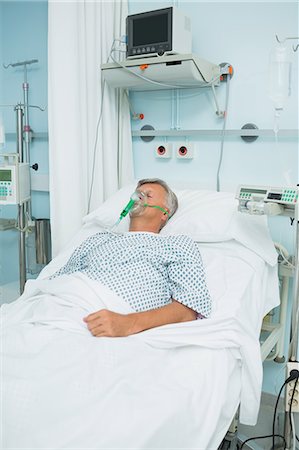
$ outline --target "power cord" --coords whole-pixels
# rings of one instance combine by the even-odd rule
[[[272,449],[275,449],[275,437],[278,437],[282,439],[284,443],[284,449],[286,449],[286,442],[285,437],[279,434],[275,434],[275,424],[278,405],[281,394],[285,385],[294,380],[296,380],[294,388],[291,399],[291,403],[290,408],[289,415],[292,431],[293,429],[293,435],[299,442],[299,438],[295,435],[294,428],[292,425],[292,414],[291,409],[296,387],[298,382],[299,376],[299,370],[293,369],[290,373],[289,377],[285,380],[280,389],[275,405],[273,417],[272,428],[272,434],[269,435],[257,436],[246,439],[239,448],[239,450],[243,448],[246,443],[252,440],[263,439],[272,437]]]
[[[269,438],[273,436],[271,433],[270,435],[260,436],[250,438],[245,440],[239,448],[239,450],[241,450],[247,442],[252,441],[250,440],[263,439]],[[275,434],[275,437],[280,437],[284,442],[284,449],[286,449],[286,442],[284,436],[277,434]]]
[[[93,157],[92,168],[91,183],[90,183],[88,199],[87,214],[90,213],[91,201],[93,189],[95,173],[95,168],[96,152],[98,140],[100,123],[101,123],[103,114],[103,107],[105,90],[106,86],[106,83],[105,78],[102,82],[101,102],[100,105],[99,114],[96,126],[95,139],[93,149]],[[114,39],[110,49],[110,51],[106,62],[108,63],[111,56],[112,52],[117,50],[114,48],[116,42],[124,43],[122,39]],[[118,51],[122,52],[122,50],[118,50]]]
[[[224,146],[225,134],[227,119],[228,110],[229,96],[230,74],[226,79],[226,100],[225,105],[224,118],[221,136],[221,140],[220,153],[217,171],[216,180],[216,189],[218,193],[220,190],[220,171],[221,169],[224,150]]]

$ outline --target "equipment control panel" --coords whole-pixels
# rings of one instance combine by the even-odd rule
[[[0,205],[18,205],[22,204],[30,199],[30,180],[29,163],[19,163],[15,154],[2,154],[1,157],[4,157],[4,162],[0,162]]]
[[[249,201],[257,201],[272,202],[277,203],[288,206],[294,206],[298,201],[298,191],[296,187],[270,187],[252,186],[240,185],[237,191],[236,197],[238,200]]]

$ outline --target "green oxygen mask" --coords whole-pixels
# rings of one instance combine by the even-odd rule
[[[158,209],[169,216],[169,212],[165,209],[157,205],[152,205],[147,203],[147,196],[144,192],[140,191],[136,191],[130,196],[130,200],[121,212],[119,218],[116,222],[111,229],[112,230],[120,223],[122,219],[126,217],[129,212],[131,217],[136,217],[142,215],[146,207],[149,207]]]

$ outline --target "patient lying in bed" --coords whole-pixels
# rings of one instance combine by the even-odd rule
[[[86,239],[74,252],[66,264],[50,278],[81,272],[89,278],[99,281],[121,297],[136,312],[128,314],[121,314],[104,309],[95,312],[84,318],[90,332],[95,336],[127,336],[151,328],[166,324],[193,320],[198,317],[209,317],[211,310],[211,299],[207,288],[203,266],[200,254],[192,239],[186,236],[160,236],[159,232],[177,209],[177,198],[164,181],[156,179],[140,180],[136,191],[144,193],[147,199],[147,207],[141,208],[137,206],[130,211],[130,232],[122,234],[107,232],[100,232]]]
[[[1,441],[3,448],[58,449],[175,449],[218,449],[240,403],[240,421],[248,425],[255,425],[258,416],[262,379],[262,366],[259,339],[260,324],[264,315],[279,303],[279,288],[276,263],[277,255],[265,221],[260,217],[246,217],[238,213],[234,194],[217,192],[177,190],[180,208],[172,219],[167,220],[176,210],[176,198],[162,184],[147,180],[137,188],[147,193],[147,206],[140,213],[134,208],[130,222],[130,232],[125,219],[119,226],[123,233],[102,232],[112,226],[116,215],[135,187],[127,186],[84,220],[85,224],[67,248],[47,266],[36,280],[27,280],[23,295],[14,302],[2,305],[0,309],[0,357],[3,364],[0,376],[2,412]],[[128,336],[124,337],[94,339],[94,336]],[[198,312],[209,320],[194,320]]]

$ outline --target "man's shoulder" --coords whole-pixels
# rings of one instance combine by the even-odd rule
[[[195,244],[195,242],[190,236],[183,234],[171,234],[167,235],[160,236],[162,237],[167,241],[172,243],[174,246],[179,247],[184,247],[193,248]]]

